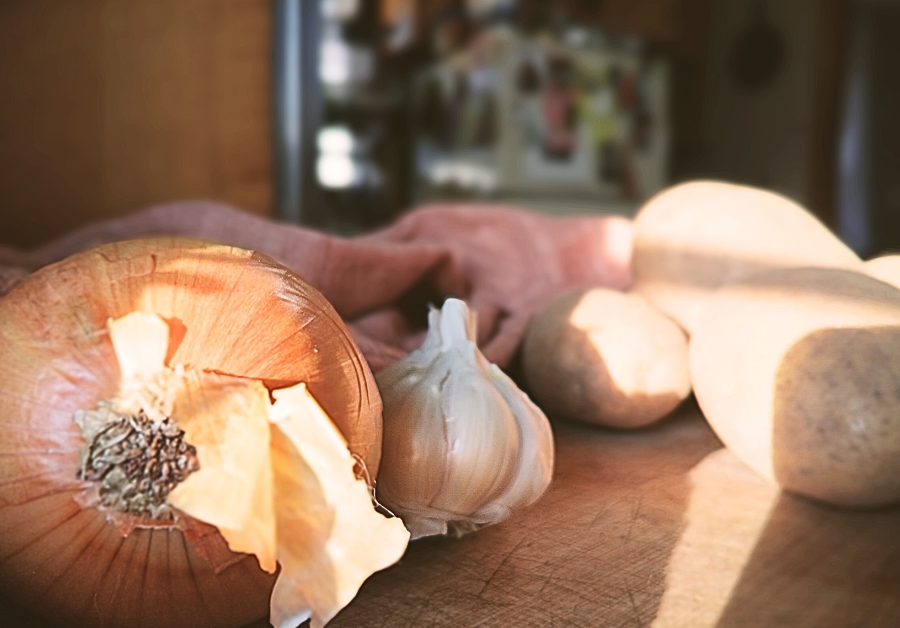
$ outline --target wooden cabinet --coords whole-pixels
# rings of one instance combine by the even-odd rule
[[[270,1],[262,0],[86,0],[76,3],[53,0],[7,0],[0,4],[0,209],[0,243],[28,247],[87,222],[126,213],[147,205],[178,198],[210,198],[231,203],[256,213],[269,215],[272,205],[270,109]]]

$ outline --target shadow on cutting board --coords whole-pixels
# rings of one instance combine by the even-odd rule
[[[717,628],[787,626],[799,628],[892,628],[900,625],[900,509],[894,508],[877,512],[859,512],[838,510],[784,493],[777,501],[765,527],[736,584],[717,624]]]
[[[841,510],[787,494],[757,476],[727,449],[719,449],[709,455],[689,473],[692,490],[685,518],[686,527],[673,552],[668,569],[666,588],[653,628],[769,628],[775,626],[802,628],[894,627],[900,624],[900,508],[871,511]]]

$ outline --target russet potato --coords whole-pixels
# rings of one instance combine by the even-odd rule
[[[690,381],[687,366],[687,338],[679,326],[650,306],[641,297],[608,289],[597,288],[584,292],[567,295],[549,304],[531,321],[523,342],[522,355],[523,371],[532,397],[549,414],[568,419],[620,428],[636,428],[653,423],[668,414],[690,394]]]

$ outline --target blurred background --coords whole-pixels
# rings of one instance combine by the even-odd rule
[[[900,0],[246,0],[2,0],[0,14],[0,244],[29,248],[84,224],[171,200],[205,198],[226,202],[253,213],[346,235],[377,229],[418,204],[440,200],[503,202],[545,212],[633,214],[644,200],[667,185],[693,178],[715,178],[769,188],[810,208],[862,256],[900,247]]]

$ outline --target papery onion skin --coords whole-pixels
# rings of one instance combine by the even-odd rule
[[[104,245],[36,271],[0,299],[0,586],[4,593],[47,618],[67,626],[188,627],[242,626],[266,615],[274,576],[261,571],[254,558],[231,554],[214,528],[197,524],[203,538],[170,529],[135,529],[125,538],[101,511],[75,503],[86,484],[76,479],[83,438],[72,417],[76,410],[92,408],[115,392],[120,372],[106,330],[106,321],[136,311],[154,312],[167,320],[172,330],[168,362],[265,381],[271,389],[304,381],[374,477],[380,460],[381,402],[370,371],[339,316],[316,290],[266,256],[242,249],[176,238],[155,238]]]

